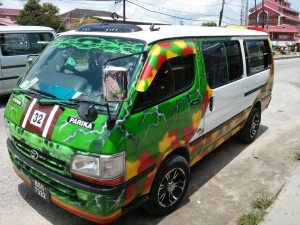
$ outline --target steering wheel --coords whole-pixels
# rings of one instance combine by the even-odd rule
[[[72,72],[77,75],[81,75],[81,72],[76,69],[75,68],[71,66],[66,66],[65,64],[61,66],[60,71],[60,72],[65,73],[65,70],[68,70]]]

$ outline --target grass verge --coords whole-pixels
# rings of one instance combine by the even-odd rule
[[[251,206],[251,211],[243,214],[237,220],[237,225],[257,225],[263,221],[266,214],[267,210],[273,203],[275,199],[275,197],[268,194],[264,194],[263,196],[258,197],[252,201]]]
[[[300,151],[297,151],[295,154],[294,158],[296,158],[294,159],[299,161],[300,159]]]

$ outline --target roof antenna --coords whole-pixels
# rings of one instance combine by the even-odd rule
[[[154,26],[156,25],[154,24],[155,23],[151,24],[150,29],[150,31],[159,31],[160,29],[160,27],[155,28]]]

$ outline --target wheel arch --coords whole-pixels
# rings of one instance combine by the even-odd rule
[[[253,106],[252,108],[256,108],[260,110],[261,112],[261,108],[262,104],[261,101],[256,101]]]
[[[167,155],[165,157],[164,156],[162,161],[159,166],[161,165],[162,162],[163,164],[163,160],[164,161],[168,158],[174,155],[177,155],[182,156],[189,164],[190,158],[189,151],[184,147],[180,147],[172,151]]]

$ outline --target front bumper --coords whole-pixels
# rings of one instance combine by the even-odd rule
[[[49,187],[49,196],[51,201],[70,212],[86,219],[99,223],[109,223],[115,220],[122,215],[122,207],[124,203],[125,195],[125,183],[115,187],[107,187],[64,176],[56,173],[38,164],[32,159],[25,156],[18,150],[10,139],[7,139],[7,144],[11,161],[12,161],[15,171],[28,186],[31,186],[30,176],[41,181]]]

